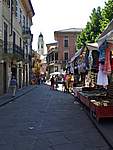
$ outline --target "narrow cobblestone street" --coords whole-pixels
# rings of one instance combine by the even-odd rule
[[[72,95],[64,93],[60,91],[56,91],[50,90],[49,86],[45,85],[39,85],[30,92],[18,98],[4,106],[0,107],[0,150],[109,150],[108,146],[96,129],[82,109],[78,102],[74,103],[74,98]]]

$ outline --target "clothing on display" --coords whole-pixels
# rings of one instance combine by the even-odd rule
[[[92,69],[94,69],[98,70],[99,64],[99,59],[98,61],[99,57],[99,52],[97,50],[93,50],[92,53],[93,60]]]
[[[111,69],[113,72],[113,57],[111,60]]]
[[[100,62],[104,63],[105,59],[105,50],[107,46],[107,44],[106,39],[101,46],[99,48],[99,62],[102,63]]]
[[[110,74],[111,72],[111,68],[110,55],[110,48],[106,48],[105,52],[106,52],[105,58],[104,71],[106,74]]]
[[[108,78],[107,73],[104,72],[104,65],[100,64],[99,65],[99,71],[97,77],[97,85],[107,86],[108,84]]]

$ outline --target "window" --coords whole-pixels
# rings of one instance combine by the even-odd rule
[[[16,44],[15,46],[16,42],[16,34],[13,30],[13,53],[15,53],[15,48]]]
[[[20,48],[22,48],[22,39],[20,37]]]
[[[41,48],[43,48],[43,44],[41,44]]]
[[[54,61],[54,53],[52,53],[52,61]]]
[[[18,4],[17,0],[16,1],[16,12],[15,13],[17,19],[18,16]]]
[[[23,26],[25,29],[25,16],[23,14]]]
[[[65,53],[64,54],[64,60],[68,60],[68,52],[67,52]]]
[[[55,60],[58,60],[58,52],[56,52],[55,55]]]
[[[4,4],[7,4],[10,9],[10,0],[2,0],[6,3]]]
[[[68,47],[68,36],[65,36],[64,39],[64,47]]]
[[[22,11],[20,7],[20,25],[22,22]]]
[[[7,53],[7,34],[8,32],[7,31],[8,27],[6,23],[4,23],[4,52]]]
[[[7,0],[7,4],[10,9],[10,0]]]
[[[58,66],[55,66],[55,72],[58,72]]]

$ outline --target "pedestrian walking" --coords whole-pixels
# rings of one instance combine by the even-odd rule
[[[54,84],[55,81],[53,75],[50,80],[51,82],[51,88],[49,88],[54,90],[54,86],[55,82]]]
[[[16,93],[17,81],[15,77],[16,76],[12,76],[11,80],[10,81],[10,86],[12,94],[13,98],[14,97]]]
[[[71,73],[70,86],[70,92],[73,92],[73,88],[74,80],[74,75],[75,74]]]
[[[58,75],[56,75],[55,78],[55,87],[57,91],[58,85]]]
[[[66,73],[63,77],[63,84],[62,88],[64,92],[67,92],[66,79]]]

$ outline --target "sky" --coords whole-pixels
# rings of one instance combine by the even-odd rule
[[[87,23],[88,19],[89,21],[89,16],[90,16],[93,9],[93,8],[97,8],[99,5],[101,8],[106,4],[104,3],[108,1],[106,0],[31,0],[35,12],[35,16],[33,18],[33,26],[32,24],[31,30],[33,34],[33,49],[36,50],[37,50],[38,37],[40,33],[40,31],[43,35],[45,44],[50,43],[53,41],[54,41],[54,31],[71,28],[84,28]]]

